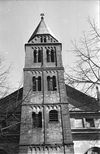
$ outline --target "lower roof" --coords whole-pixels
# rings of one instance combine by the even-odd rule
[[[66,85],[66,92],[69,104],[69,109],[73,108],[75,111],[79,111],[79,110],[83,111],[87,111],[94,112],[100,111],[100,107],[99,103],[96,99],[85,94],[68,85]],[[20,113],[21,108],[23,93],[23,88],[21,88],[17,90],[9,95],[5,97],[0,100],[0,112],[7,112],[5,111],[10,110],[11,113],[13,109],[13,108],[17,111],[19,111]]]

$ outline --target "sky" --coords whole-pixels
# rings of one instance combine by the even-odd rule
[[[67,71],[68,66],[72,66],[75,59],[75,58],[73,54],[68,51],[72,49],[72,45],[71,40],[75,40],[78,42],[83,33],[84,32],[88,32],[89,30],[88,17],[95,20],[96,23],[99,29],[99,12],[100,14],[99,5],[99,0],[36,0],[12,0],[0,0],[0,55],[4,56],[6,66],[11,66],[10,71],[9,78],[9,82],[8,80],[9,85],[13,90],[19,87],[19,86],[23,81],[23,72],[25,56],[24,44],[27,43],[28,40],[37,26],[41,19],[40,14],[43,13],[45,14],[44,18],[45,22],[48,26],[54,35],[62,44],[62,52],[63,64]]]

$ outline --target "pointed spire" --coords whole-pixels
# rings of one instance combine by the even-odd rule
[[[44,21],[44,14],[42,13],[39,15],[41,16],[41,20],[37,27],[30,38],[28,42],[32,40],[33,39],[35,35],[40,34],[50,34],[50,33]]]

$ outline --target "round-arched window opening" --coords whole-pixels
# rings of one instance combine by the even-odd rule
[[[93,147],[89,149],[85,154],[100,154],[100,148],[98,147]]]
[[[7,154],[7,152],[3,151],[5,150],[0,149],[0,154]]]
[[[49,122],[58,122],[58,111],[54,110],[51,110],[49,113]]]

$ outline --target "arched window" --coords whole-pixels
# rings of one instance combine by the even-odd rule
[[[41,43],[43,42],[43,38],[42,35],[40,39]]]
[[[49,75],[47,78],[47,85],[48,91],[56,91],[57,90],[56,83],[56,76],[50,77]]]
[[[46,43],[46,37],[44,37],[44,43]]]
[[[32,78],[33,84],[33,91],[36,91],[36,78],[34,77]]]
[[[38,76],[37,79],[34,75],[32,79],[33,85],[33,91],[41,91],[41,76]]]
[[[51,62],[55,62],[55,51],[53,50],[51,50]]]
[[[38,62],[42,62],[42,50],[38,50]]]
[[[34,50],[34,63],[37,63],[37,50]]]
[[[57,90],[56,83],[56,77],[54,76],[52,77],[53,83],[53,91],[56,91]]]
[[[47,62],[55,62],[56,60],[56,51],[52,49],[50,50],[47,49],[46,53],[47,51]]]
[[[37,115],[35,112],[32,112],[32,116],[33,126],[35,128],[42,128],[42,113],[40,111]]]
[[[52,122],[58,122],[58,111],[55,110],[51,110],[49,113],[49,121]]]
[[[38,79],[38,91],[41,91],[41,76],[39,76]]]
[[[53,86],[52,77],[48,76],[47,79],[47,83],[48,91],[53,91]]]
[[[38,49],[39,50],[34,50],[34,55],[33,53],[34,57],[34,63],[38,63],[42,62],[42,50]]]
[[[42,128],[42,113],[40,111],[38,114],[38,127]]]
[[[32,123],[34,128],[35,128],[37,124],[36,123],[37,119],[36,121],[36,113],[34,112],[32,112]]]
[[[47,62],[51,62],[51,53],[48,49],[46,52],[47,54]]]

